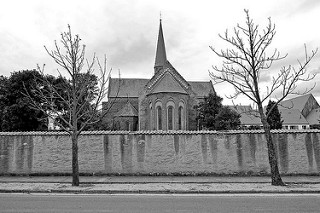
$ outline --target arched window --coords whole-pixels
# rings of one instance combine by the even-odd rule
[[[167,110],[168,122],[168,130],[173,130],[173,120],[174,122],[173,116],[174,112],[173,114],[173,108],[174,110],[173,106],[169,106]]]
[[[153,122],[153,112],[152,103],[150,103],[149,108],[149,126],[150,130],[152,130],[154,125],[153,124],[154,120]]]
[[[178,130],[182,130],[183,127],[182,126],[183,112],[183,107],[181,106],[179,106],[178,111]]]
[[[167,130],[173,130],[175,129],[174,120],[175,122],[174,118],[174,114],[175,104],[172,100],[169,100],[166,105],[167,109]]]
[[[130,125],[130,123],[128,119],[126,122],[125,120],[126,130],[129,131],[131,130]]]
[[[161,106],[157,106],[156,110],[157,108],[157,128],[158,130],[162,130],[162,110]]]
[[[162,116],[162,103],[160,101],[156,101],[155,106],[155,117],[153,123],[154,121],[154,125],[153,125],[157,130],[161,130],[163,129],[162,124],[163,121]]]
[[[186,128],[186,118],[185,113],[186,113],[185,109],[185,105],[184,102],[180,101],[179,103],[178,112],[178,130],[185,130]]]

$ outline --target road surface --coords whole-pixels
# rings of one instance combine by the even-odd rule
[[[0,194],[0,212],[92,212],[119,212],[123,213],[128,212],[133,213],[137,212],[141,213],[158,212],[177,212],[181,213],[192,212],[239,212],[279,212],[283,213],[306,212],[320,212],[320,194],[302,194],[304,195],[291,194],[287,195],[283,194],[251,194],[247,195],[239,194],[215,195],[201,195],[197,194],[193,195],[105,195],[85,195],[63,194]]]

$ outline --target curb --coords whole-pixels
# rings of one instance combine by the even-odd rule
[[[263,184],[270,183],[270,181],[260,182],[240,181],[236,181],[230,182],[226,181],[222,182],[218,182],[206,181],[202,182],[192,181],[188,182],[174,181],[167,181],[147,182],[134,182],[126,181],[122,182],[114,181],[108,182],[104,181],[100,182],[94,182],[86,181],[88,182],[83,181],[85,182],[81,182],[81,184],[92,184],[96,185],[105,184]],[[0,181],[0,183],[39,183],[66,184],[70,183],[70,181],[62,181],[64,182],[58,181],[36,181],[38,182],[32,181]],[[309,185],[316,184],[320,184],[320,181],[311,182],[306,181],[304,182],[288,181],[284,183],[287,184],[311,184]]]
[[[161,191],[147,190],[131,190],[127,191],[123,190],[91,190],[87,191],[75,190],[6,190],[0,189],[0,193],[23,193],[27,194],[38,193],[46,193],[69,194],[320,194],[320,190],[310,191],[297,190],[285,191],[274,191],[270,190],[260,191],[249,191],[251,190],[243,191],[232,190],[218,191],[195,191],[173,190],[165,190]]]

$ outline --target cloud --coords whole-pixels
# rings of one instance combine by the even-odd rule
[[[300,1],[299,0],[300,4],[297,4],[296,11],[295,9],[294,13],[304,13],[309,12],[309,11],[314,9],[318,7],[316,6],[320,6],[320,1],[318,0],[305,0],[304,1]]]

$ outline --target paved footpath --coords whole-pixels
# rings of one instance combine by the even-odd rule
[[[271,186],[270,181],[270,177],[260,177],[256,176],[250,177],[222,176],[157,176],[80,176],[80,187],[71,186],[71,176],[0,176],[0,193],[67,193],[90,194],[100,194],[141,193],[164,194],[177,193],[181,194],[192,193],[257,193],[320,193],[320,176],[288,176],[282,177],[287,186]]]

